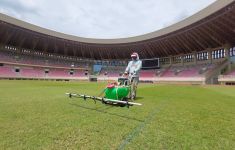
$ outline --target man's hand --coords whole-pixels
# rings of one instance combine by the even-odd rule
[[[123,76],[126,77],[128,74],[128,72],[124,72]]]
[[[133,75],[136,75],[136,71],[134,71]]]

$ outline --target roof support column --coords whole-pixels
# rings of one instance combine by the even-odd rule
[[[194,60],[194,64],[197,65],[197,52],[194,52],[193,54]]]
[[[169,56],[169,64],[172,65],[172,56]]]
[[[208,60],[209,64],[212,64],[212,49],[208,49]]]
[[[231,61],[230,58],[230,48],[232,47],[231,44],[226,44],[224,45],[225,55],[225,59],[229,61],[228,68],[229,73],[232,69],[232,66],[230,62]]]
[[[181,57],[181,66],[184,66],[184,55],[179,56]]]
[[[44,42],[43,47],[43,53],[46,54],[48,50],[48,44],[49,46],[48,42]]]
[[[224,47],[225,53],[225,58],[229,60],[230,60],[230,48],[233,47],[229,44],[226,44],[222,47]]]
[[[68,56],[68,47],[64,47],[64,55]]]
[[[171,55],[169,58],[169,61],[170,67],[173,63],[173,57]]]
[[[4,49],[4,45],[0,43],[0,50],[3,49]]]

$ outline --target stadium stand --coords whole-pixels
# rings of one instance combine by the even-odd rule
[[[89,66],[87,63],[77,62],[67,60],[51,58],[43,56],[40,56],[26,55],[22,53],[17,53],[13,51],[0,50],[0,63],[2,64],[0,67],[0,77],[4,78],[31,79],[82,79],[87,79],[87,75],[85,75],[86,70],[89,70]]]
[[[0,61],[3,62],[9,62],[23,64],[30,64],[47,66],[66,67],[72,67],[70,66],[77,67],[81,67],[86,68],[84,67],[89,67],[89,65],[83,62],[78,62],[67,60],[50,57],[49,59],[49,57],[33,55],[21,53],[17,53],[13,51],[7,51],[2,50],[1,52],[0,50]]]
[[[117,77],[120,76],[121,73],[122,75],[125,70],[125,66],[103,66],[99,74],[102,75],[113,77]]]
[[[162,74],[161,75],[160,77],[201,77],[205,75],[205,73],[209,71],[215,67],[215,65],[211,64],[206,64],[202,65],[196,65],[184,66],[176,67],[172,67],[167,70]]]
[[[39,57],[31,55],[26,55],[22,53],[17,53],[13,51],[0,50],[0,63],[4,65],[0,69],[0,77],[17,78],[26,78],[33,79],[31,78],[46,79],[88,79],[88,75],[85,75],[85,70],[91,70],[91,65],[87,65],[87,63],[78,62],[52,58],[41,56]],[[206,76],[215,69],[225,60],[224,55],[221,59],[217,59],[213,61],[208,59],[202,63],[198,60],[198,64],[196,65],[191,62],[186,62],[182,65],[181,63],[177,63],[177,61],[171,65],[166,65],[159,69],[145,70],[141,70],[140,75],[140,81],[153,81],[161,83],[172,83],[176,82],[181,83],[197,83],[204,84],[208,78]],[[119,65],[105,62],[100,71],[98,77],[99,80],[115,80],[122,75],[126,67],[125,64],[121,63]],[[233,74],[231,72],[230,79]],[[75,68],[79,66],[81,68]]]

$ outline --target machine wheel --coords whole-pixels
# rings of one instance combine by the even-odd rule
[[[128,101],[128,99],[129,98],[125,97],[121,100],[124,101]]]
[[[122,97],[122,101],[128,101],[128,98],[124,97],[123,99]],[[120,107],[125,107],[127,105],[123,104],[120,104]]]

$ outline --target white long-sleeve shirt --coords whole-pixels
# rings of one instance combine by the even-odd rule
[[[138,77],[139,77],[139,73],[141,69],[142,65],[142,61],[138,59],[137,60],[133,60],[129,62],[127,67],[125,71],[126,72],[128,72],[130,76],[131,75],[133,74],[133,76]]]

